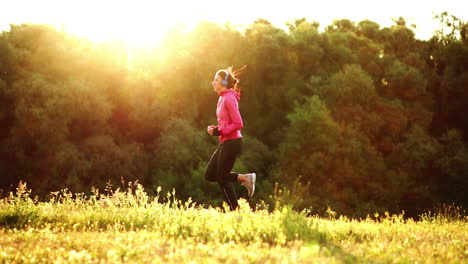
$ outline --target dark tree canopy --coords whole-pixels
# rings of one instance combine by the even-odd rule
[[[107,182],[119,186],[122,177],[125,181],[140,181],[153,195],[159,185],[166,190],[176,189],[179,195],[206,204],[221,203],[222,194],[203,178],[204,168],[217,143],[217,138],[209,136],[204,129],[217,121],[215,112],[217,96],[212,90],[211,81],[215,72],[230,65],[248,65],[241,75],[242,98],[239,103],[244,122],[244,151],[232,171],[256,172],[259,177],[255,202],[263,200],[273,204],[275,183],[291,191],[294,197],[287,197],[296,209],[309,208],[320,215],[329,207],[341,214],[358,217],[377,212],[404,212],[414,216],[440,203],[454,203],[467,207],[468,167],[468,23],[446,13],[436,15],[442,27],[429,41],[419,40],[403,18],[394,19],[394,26],[381,28],[377,23],[367,20],[356,22],[345,19],[336,20],[321,33],[318,23],[304,18],[287,21],[287,32],[264,19],[258,19],[242,31],[228,25],[224,26],[202,21],[189,33],[173,28],[159,46],[129,53],[123,44],[109,42],[94,43],[42,25],[14,25],[0,35],[0,187],[5,192],[13,190],[20,180],[26,181],[35,194],[43,197],[51,192],[66,188],[74,192],[89,192],[92,185],[103,190]]]

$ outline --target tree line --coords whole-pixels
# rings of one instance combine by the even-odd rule
[[[14,25],[0,35],[0,186],[4,193],[13,190],[20,180],[26,181],[34,193],[44,199],[50,192],[66,188],[71,191],[89,193],[90,187],[121,186],[130,181],[139,181],[151,195],[159,186],[168,191],[175,189],[180,198],[207,204],[221,204],[223,195],[217,186],[204,180],[203,171],[219,140],[206,133],[206,126],[216,123],[215,109],[218,96],[210,85],[215,72],[230,65],[246,67],[239,77],[242,91],[239,106],[244,122],[244,149],[233,170],[237,172],[256,172],[258,176],[256,196],[251,203],[262,201],[272,204],[279,198],[294,204],[295,209],[311,208],[314,213],[323,214],[328,207],[341,214],[358,217],[377,212],[404,212],[414,216],[441,203],[453,203],[467,207],[468,166],[468,23],[444,12],[436,16],[441,26],[428,41],[415,38],[414,25],[409,26],[401,16],[388,28],[369,20],[356,22],[345,19],[336,20],[322,32],[318,30],[319,23],[302,18],[288,21],[286,31],[263,19],[258,19],[242,31],[229,24],[223,25],[202,21],[190,32],[174,27],[157,47],[129,51],[124,44],[110,41],[95,43],[45,25],[29,24]],[[245,189],[235,186],[242,197]]]

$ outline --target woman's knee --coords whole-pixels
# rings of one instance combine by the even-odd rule
[[[204,173],[204,177],[206,181],[212,182],[216,182],[217,180],[216,174],[214,170],[213,170],[208,167],[206,167]]]
[[[213,153],[208,162],[208,163],[205,168],[204,172],[204,176],[205,180],[212,182],[218,181],[216,176],[218,164],[219,146]]]

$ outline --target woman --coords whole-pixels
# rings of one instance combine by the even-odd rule
[[[249,196],[251,198],[255,190],[256,173],[241,174],[231,171],[234,165],[236,159],[242,151],[243,140],[241,130],[243,127],[243,122],[239,110],[238,102],[240,99],[240,89],[237,87],[239,80],[232,71],[232,66],[225,70],[218,70],[212,83],[214,90],[219,95],[216,112],[218,126],[213,125],[207,126],[207,131],[210,135],[218,137],[220,143],[212,155],[205,169],[204,175],[206,180],[212,182],[217,182],[221,188],[230,207],[231,212],[239,207],[235,190],[230,182],[243,182],[240,184],[247,188]]]

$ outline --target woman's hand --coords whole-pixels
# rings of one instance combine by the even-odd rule
[[[212,125],[211,125],[207,127],[207,132],[211,135],[213,135],[213,131],[216,126]]]

